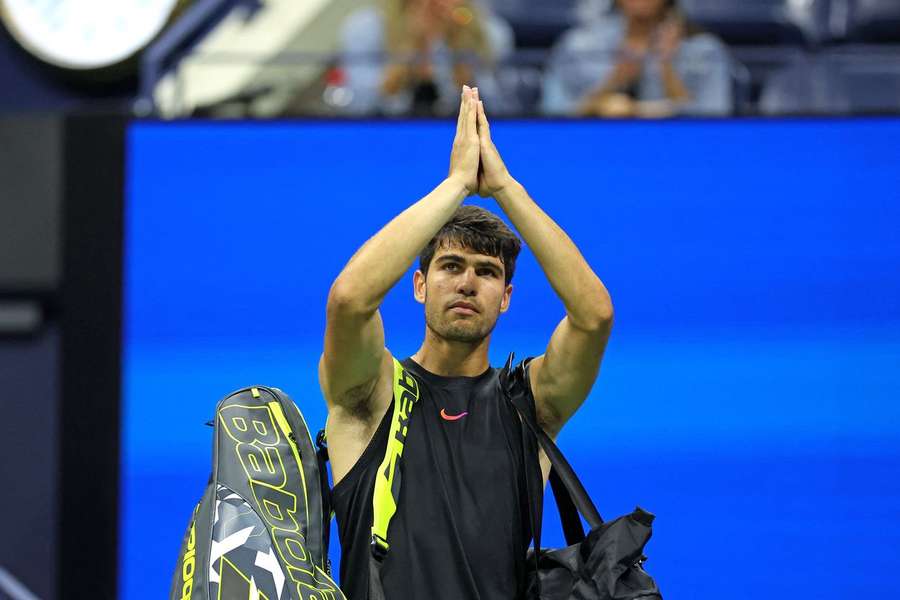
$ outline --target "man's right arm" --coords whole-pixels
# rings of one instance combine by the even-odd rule
[[[384,345],[384,331],[378,308],[388,292],[400,279],[426,244],[449,219],[464,199],[476,190],[479,155],[474,94],[466,87],[463,93],[448,177],[429,194],[402,212],[363,245],[353,256],[332,285],[328,298],[324,347],[319,367],[320,382],[330,413],[336,411],[360,417],[371,424],[374,420],[368,416],[380,418],[390,401],[392,360]]]

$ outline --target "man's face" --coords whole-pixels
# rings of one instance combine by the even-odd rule
[[[425,305],[425,316],[428,327],[441,337],[448,340],[474,343],[482,340],[491,333],[500,314],[508,310],[512,286],[505,283],[504,266],[501,259],[477,253],[455,246],[437,248],[428,270],[427,277],[417,270],[414,277],[414,291],[416,300]]]

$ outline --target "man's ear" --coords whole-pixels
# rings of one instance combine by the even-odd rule
[[[500,311],[501,314],[506,312],[509,308],[513,288],[512,284],[508,284],[504,292],[503,296],[501,300]]]
[[[414,289],[414,296],[417,302],[424,305],[426,296],[426,275],[420,270],[416,270],[413,277]]]

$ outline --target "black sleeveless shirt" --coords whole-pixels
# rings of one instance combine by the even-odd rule
[[[387,600],[516,600],[524,597],[526,552],[531,538],[528,498],[525,486],[521,421],[500,393],[499,369],[491,368],[478,377],[443,377],[428,372],[409,358],[401,363],[419,383],[420,397],[413,409],[402,459],[402,479],[397,511],[388,528],[389,552],[382,566],[382,582]],[[372,501],[376,472],[384,456],[393,410],[393,400],[373,437],[358,461],[333,490],[333,506],[337,521],[341,547],[340,585],[349,600],[366,600],[373,510]]]

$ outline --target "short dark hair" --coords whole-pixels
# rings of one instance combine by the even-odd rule
[[[521,241],[497,215],[483,208],[473,205],[461,205],[423,249],[419,257],[419,269],[426,275],[437,248],[457,245],[462,248],[493,257],[500,258],[504,267],[506,285],[512,280],[517,257],[521,249]]]

